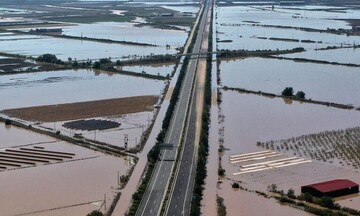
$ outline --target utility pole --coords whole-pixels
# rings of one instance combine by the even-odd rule
[[[124,145],[125,151],[128,147],[128,134],[124,134]]]

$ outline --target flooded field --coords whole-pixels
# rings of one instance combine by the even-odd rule
[[[323,32],[301,30],[296,28],[300,27],[307,28],[323,29],[327,24],[329,28],[352,28],[344,21],[334,20],[330,20],[331,18],[335,19],[335,15],[328,18],[313,16],[298,18],[294,18],[292,13],[297,13],[297,11],[291,13],[268,10],[247,6],[235,6],[233,7],[218,7],[217,10],[218,17],[217,22],[217,38],[219,42],[218,49],[244,49],[248,50],[281,49],[291,49],[297,47],[303,47],[306,49],[312,49],[323,48],[329,46],[351,45],[360,43],[360,37],[334,34]],[[357,13],[349,13],[349,17],[355,18]],[[330,11],[325,13],[331,14]]]
[[[150,111],[148,112],[142,112],[119,115],[109,116],[95,119],[107,120],[115,122],[120,123],[120,126],[115,128],[103,130],[80,130],[65,128],[63,124],[70,121],[62,121],[47,123],[43,123],[39,124],[41,127],[52,130],[61,132],[61,134],[72,137],[76,134],[81,134],[81,136],[87,139],[92,140],[98,141],[121,147],[125,147],[125,142],[124,140],[126,135],[128,141],[127,148],[131,149],[139,147],[144,138],[143,136],[145,131],[146,131],[154,119],[154,111]]]
[[[143,78],[90,70],[66,70],[62,71],[56,71],[33,73],[0,76],[0,97],[7,102],[0,105],[0,110],[4,109],[44,105],[68,103],[86,101],[125,97],[145,95],[160,95],[164,87],[163,81],[152,80]],[[141,84],[141,88],[137,87]]]
[[[267,92],[281,95],[279,94],[287,87],[293,87],[294,94],[298,91],[302,91],[307,95],[304,97],[316,100],[346,104],[352,104],[357,107],[360,106],[360,101],[358,97],[353,97],[353,93],[360,92],[360,86],[357,84],[360,80],[360,76],[359,69],[355,67],[337,66],[333,65],[306,63],[302,63],[289,60],[283,60],[260,58],[246,58],[246,59],[234,61],[222,61],[220,66],[222,86],[245,88],[249,90]]]
[[[277,7],[273,12],[270,7],[270,9],[264,9],[258,6],[254,7],[248,6],[222,6],[218,7],[219,23],[241,23],[241,21],[249,21],[267,25],[291,26],[298,27],[303,27],[319,29],[335,28],[336,29],[341,28],[348,29],[352,28],[350,27],[347,22],[340,20],[331,20],[337,15],[329,15],[328,18],[321,17],[316,14],[313,16],[302,17],[292,17],[297,12],[288,13],[284,13],[280,11],[277,11]],[[351,15],[351,17],[356,17],[356,13],[355,15]],[[328,12],[328,14],[335,13],[333,12]],[[236,22],[233,22],[235,18]]]
[[[179,6],[173,5],[175,6],[161,6],[164,8],[176,11],[183,13],[184,12],[193,13],[194,15],[198,12],[200,8],[199,7],[191,6]]]
[[[1,124],[0,134],[4,143],[9,143],[2,147],[10,148],[13,146],[25,146],[28,148],[38,147],[47,150],[76,153],[74,158],[69,161],[20,169],[16,169],[0,172],[0,181],[9,186],[3,189],[1,195],[3,202],[0,203],[4,215],[20,215],[34,213],[30,215],[48,215],[59,216],[66,212],[71,212],[71,215],[85,215],[91,211],[96,209],[104,203],[104,196],[108,206],[109,206],[115,194],[118,182],[117,181],[118,171],[120,175],[124,174],[129,167],[129,163],[124,158],[120,158],[109,156],[89,150],[41,135],[26,131],[13,126],[4,130],[5,125]]]
[[[141,43],[145,43],[157,45],[164,47],[169,44],[173,49],[183,46],[186,40],[188,33],[184,31],[174,30],[165,30],[148,27],[135,27],[133,23],[129,23],[125,22],[121,23],[113,22],[105,22],[103,23],[85,24],[81,24],[74,26],[67,26],[63,28],[63,34],[73,36],[94,38],[109,39],[121,41],[127,41]],[[164,52],[164,54],[173,52],[173,50],[168,52]],[[160,48],[158,52],[165,51]],[[154,49],[154,53],[159,54]],[[147,49],[147,46],[142,48]]]
[[[61,60],[67,61],[68,57],[79,60],[95,59],[106,58],[110,57],[114,59],[118,58],[119,59],[137,56],[143,56],[152,54],[173,54],[177,52],[175,49],[166,49],[166,47],[150,47],[104,43],[90,41],[58,38],[54,38],[49,36],[27,35],[18,35],[14,36],[10,35],[11,36],[2,36],[0,39],[3,39],[2,46],[2,52],[14,54],[21,54],[35,57],[47,53],[55,54]]]
[[[210,134],[210,153],[207,167],[208,171],[221,173],[223,168],[225,172],[225,178],[217,177],[218,183],[215,187],[213,173],[208,174],[202,210],[209,216],[214,210],[214,191],[223,198],[228,215],[237,215],[240,211],[245,215],[308,215],[310,214],[279,204],[275,199],[263,197],[258,191],[267,193],[269,185],[276,184],[280,190],[295,189],[296,196],[300,194],[300,186],[333,179],[345,178],[358,182],[360,177],[357,171],[358,157],[348,154],[354,146],[349,146],[349,139],[356,141],[357,129],[360,125],[360,111],[346,110],[299,102],[286,99],[261,96],[219,89],[218,98],[218,112],[212,112],[211,131],[217,131],[217,135]],[[345,32],[351,30],[353,24],[345,20],[358,18],[360,11],[352,7],[339,7],[303,5],[297,6],[280,6],[276,4],[263,2],[253,3],[262,5],[245,5],[253,2],[234,2],[239,6],[220,6],[226,2],[220,2],[215,10],[216,15],[215,24],[216,49],[245,50],[282,50],[303,47],[307,52],[281,55],[288,58],[301,58],[348,64],[359,64],[358,50],[351,47],[360,43],[360,37],[334,33],[341,28]],[[308,99],[360,106],[360,102],[353,92],[360,91],[357,87],[359,82],[358,68],[331,64],[318,64],[266,58],[249,58],[233,60],[222,60],[217,71],[217,77],[213,77],[213,90],[219,85],[277,94],[281,94],[285,87],[293,87],[294,92],[303,91]],[[288,145],[292,138],[303,141],[304,137],[323,135],[328,133],[335,134],[331,137],[334,141],[334,149],[346,142],[346,147],[341,146],[343,152],[338,158],[322,160],[324,151],[328,153],[331,146],[328,136],[325,143],[311,142],[298,152],[294,146]],[[358,195],[337,200],[342,205],[360,210],[360,199]],[[347,128],[351,128],[351,137],[347,138],[340,134]],[[237,190],[231,187],[232,182],[239,182],[241,189]],[[315,156],[305,156],[305,152]],[[335,46],[342,49],[329,49]],[[263,205],[253,205],[259,202]],[[332,33],[329,29],[334,29]]]
[[[269,215],[285,216],[290,215],[294,215],[305,216],[311,214],[286,206],[282,205],[278,203],[273,199],[267,199],[261,196],[260,196],[253,192],[244,191],[240,190],[235,190],[231,187],[230,182],[226,182],[222,184],[220,190],[219,195],[223,197],[227,212],[227,215],[239,215],[239,212],[244,215],[252,215],[256,216]]]
[[[301,53],[283,55],[281,56],[292,58],[301,58],[318,60],[325,61],[342,63],[349,64],[360,64],[360,50],[359,48],[353,49],[355,48],[341,48],[343,49],[323,50],[311,50]]]
[[[259,150],[256,144],[257,141],[281,139],[329,130],[343,129],[360,125],[360,112],[344,110],[317,105],[295,102],[286,101],[278,98],[274,99],[265,97],[246,94],[240,94],[236,92],[227,91],[223,91],[223,97],[222,110],[225,116],[224,131],[224,141],[226,148],[230,148],[232,153],[244,153]]]
[[[174,69],[175,64],[161,64],[157,65],[150,65],[132,66],[127,66],[119,67],[120,70],[120,68],[123,70],[127,71],[131,71],[139,73],[143,73],[155,75],[167,76],[171,76],[172,73]]]
[[[270,153],[266,153],[268,158],[253,162],[246,160],[246,169],[250,171],[235,175],[233,174],[239,172],[239,168],[238,164],[233,164],[228,161],[233,155],[264,151],[255,144],[258,142],[282,139],[329,130],[343,129],[360,125],[359,117],[360,113],[357,111],[350,111],[325,107],[316,105],[304,104],[297,102],[291,102],[276,98],[276,99],[228,91],[222,91],[222,99],[221,112],[219,119],[219,129],[220,139],[223,139],[223,144],[226,149],[222,157],[222,165],[226,172],[227,179],[221,186],[219,193],[222,194],[225,200],[226,207],[232,206],[230,212],[234,208],[240,210],[239,208],[232,205],[231,200],[240,199],[240,197],[232,195],[231,180],[240,181],[242,187],[252,190],[267,191],[267,186],[271,184],[275,184],[286,192],[289,188],[293,188],[297,194],[300,194],[300,187],[310,183],[339,178],[346,178],[358,181],[360,177],[356,171],[338,167],[321,162],[314,161],[303,163],[307,158],[303,159],[298,154],[296,159],[291,152],[273,155]],[[272,160],[280,165],[280,161],[293,160],[293,164],[285,165],[270,170],[261,168],[250,168],[251,163],[266,162]],[[360,204],[360,198],[355,198],[350,202],[342,202],[346,206],[353,206],[353,202]],[[241,209],[245,211],[252,211],[249,202],[249,206],[244,205]],[[274,203],[271,208],[277,208]]]

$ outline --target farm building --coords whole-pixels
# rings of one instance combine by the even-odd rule
[[[323,182],[318,183],[304,186],[301,187],[301,192],[304,193],[308,192],[309,193],[314,196],[319,197],[326,196],[333,197],[337,197],[351,194],[360,192],[359,191],[359,185],[349,180],[345,179],[338,179],[334,180]]]

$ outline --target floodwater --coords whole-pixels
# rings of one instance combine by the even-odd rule
[[[343,129],[360,125],[360,112],[332,108],[324,106],[301,103],[293,101],[291,104],[287,104],[283,99],[279,98],[274,99],[265,97],[248,94],[242,94],[230,91],[222,91],[223,95],[222,112],[225,117],[223,124],[224,128],[224,147],[230,150],[225,152],[223,159],[223,165],[226,170],[228,176],[237,171],[237,167],[227,162],[230,155],[232,155],[263,150],[256,146],[257,141],[265,141],[276,140],[329,130],[339,129]]]
[[[360,37],[352,36],[330,34],[328,33],[310,32],[293,29],[270,28],[268,27],[254,26],[244,23],[238,26],[233,26],[220,23],[217,27],[218,34],[217,37],[220,40],[231,40],[233,42],[219,43],[219,49],[240,49],[253,50],[262,49],[260,50],[269,49],[290,49],[298,47],[302,47],[307,50],[312,49],[324,48],[330,46],[336,46],[347,45],[360,44]],[[291,39],[296,41],[287,41],[273,40],[269,38]],[[301,40],[310,40],[315,42],[309,43],[301,42]]]
[[[62,126],[66,121],[46,123],[43,123],[40,125],[55,131],[61,131],[61,134],[72,137],[76,133],[81,133],[83,137],[90,140],[94,140],[121,147],[125,147],[124,139],[126,134],[128,138],[128,148],[131,149],[139,146],[143,138],[143,134],[151,124],[154,119],[154,117],[156,110],[152,112],[143,112],[127,114],[116,116],[111,116],[107,117],[97,118],[95,119],[101,119],[113,121],[117,122],[121,124],[119,127],[111,129],[101,130],[97,130],[89,131],[69,129]]]
[[[219,90],[222,95],[218,114],[211,119],[217,123],[211,125],[211,129],[217,128],[217,135],[210,135],[210,151],[208,169],[213,170],[217,163],[217,152],[211,150],[214,145],[223,143],[226,150],[221,156],[221,163],[226,172],[226,177],[220,186],[206,185],[202,210],[207,214],[211,215],[214,194],[213,190],[225,199],[228,215],[262,215],[308,215],[307,213],[278,204],[275,200],[266,198],[256,195],[253,190],[266,191],[269,184],[277,184],[278,188],[286,192],[292,187],[298,196],[302,185],[338,178],[347,178],[354,181],[359,181],[360,176],[357,172],[316,161],[285,167],[233,176],[233,172],[239,172],[239,167],[228,163],[231,155],[260,151],[264,151],[255,144],[259,141],[277,140],[330,130],[343,129],[360,125],[360,111],[346,110],[276,98],[267,97],[250,94],[243,94],[233,91]],[[319,6],[301,6],[282,8],[275,6],[275,11],[271,11],[269,6],[254,7],[244,6],[224,7],[219,5],[216,10],[217,14],[216,37],[219,42],[216,47],[220,49],[242,49],[253,50],[276,49],[291,49],[297,47],[304,47],[308,52],[282,55],[291,58],[304,58],[334,62],[359,64],[358,49],[341,49],[321,51],[314,50],[330,46],[349,46],[360,43],[360,37],[287,29],[252,26],[252,24],[316,28],[314,29],[338,28],[351,29],[347,22],[331,19],[350,18],[355,18],[359,16],[359,11],[346,8],[335,8],[331,11],[325,11],[330,8]],[[351,67],[297,62],[289,60],[283,60],[259,58],[248,58],[220,62],[221,85],[271,93],[280,94],[285,87],[293,87],[295,92],[302,91],[306,93],[306,97],[315,100],[326,101],[360,106],[360,101],[356,96],[360,90],[357,86],[360,80],[357,67]],[[339,201],[342,205],[354,208],[360,208],[360,197]],[[240,185],[253,192],[235,191],[231,188],[231,182],[240,180]],[[269,38],[278,38],[300,40],[312,40],[314,43],[308,43],[273,40]],[[291,152],[287,152],[278,157],[292,157]],[[217,77],[213,77],[213,86],[217,86],[215,81]],[[231,42],[221,42],[221,40],[231,40]],[[319,9],[323,11],[310,11],[314,9]]]
[[[256,141],[264,141],[275,140],[297,136],[329,130],[341,129],[358,126],[360,125],[360,111],[345,110],[318,105],[309,104],[292,101],[290,105],[281,98],[271,98],[247,94],[241,94],[237,92],[229,91],[222,91],[223,95],[222,111],[225,116],[225,128],[224,137],[225,147],[232,150],[226,153],[227,158],[230,154],[243,153],[260,150],[256,146]]]
[[[284,13],[280,11],[264,10],[258,7],[240,6],[222,6],[217,9],[219,18],[218,21],[220,23],[240,23],[243,21],[250,21],[257,22],[260,24],[273,25],[286,26],[303,27],[319,29],[335,28],[336,29],[341,28],[348,29],[352,28],[345,21],[328,19],[315,15],[318,14],[313,12],[314,16],[310,16],[301,18],[294,18],[295,13]],[[356,15],[350,17],[356,18]],[[331,14],[331,12],[328,13]],[[233,21],[236,20],[236,22]]]
[[[360,50],[359,48],[353,49],[355,48],[341,48],[343,49],[322,50],[310,50],[302,53],[298,53],[283,55],[281,56],[292,58],[301,58],[318,60],[348,64],[356,64],[360,65]]]
[[[21,9],[9,8],[0,7],[0,14],[3,15],[19,14],[25,14],[30,12],[31,11]]]
[[[272,216],[286,216],[290,215],[305,216],[310,214],[294,208],[277,203],[275,199],[267,199],[252,192],[242,191],[240,190],[236,191],[231,188],[231,181],[226,181],[221,185],[221,189],[219,195],[224,198],[224,203],[226,207],[227,215],[246,215],[261,216],[265,215]]]
[[[189,12],[194,14],[198,13],[200,8],[199,7],[191,6],[179,6],[173,5],[175,6],[170,6],[166,5],[168,6],[161,6],[164,8],[180,12],[182,13],[183,12]]]
[[[144,56],[154,54],[173,54],[177,52],[175,49],[166,49],[166,47],[162,47],[138,46],[96,42],[90,41],[72,39],[56,38],[48,36],[29,35],[13,36],[1,37],[1,39],[5,39],[2,43],[2,52],[14,54],[21,54],[36,57],[43,54],[48,53],[56,55],[61,60],[67,61],[69,56],[73,59],[81,60],[94,59],[107,58],[111,57],[112,59],[133,58],[135,55],[140,56]],[[17,40],[14,40],[15,36]]]
[[[54,141],[54,139],[50,137],[41,135],[37,133],[31,132],[27,130],[10,126],[5,126],[5,125],[1,123],[0,126],[0,135],[1,139],[0,148],[1,149],[18,146],[21,145],[31,144],[45,142],[50,142]],[[24,138],[26,138],[26,141],[24,141]]]
[[[153,74],[151,75],[171,76],[172,73],[174,69],[175,64],[151,64],[153,65],[148,65],[132,66],[128,66],[118,67],[119,70],[120,68],[123,70],[135,72],[140,73]]]
[[[91,70],[85,70],[70,70],[17,74],[0,76],[0,97],[6,103],[0,103],[0,110],[4,109],[35,106],[57,104],[97,100],[126,97],[145,95],[161,95],[164,85],[164,81],[152,80],[139,77],[127,76],[114,73],[103,72]]]
[[[221,113],[225,116],[224,121],[219,119],[219,127],[224,129],[223,136],[225,149],[227,149],[222,157],[222,164],[226,171],[227,178],[243,182],[242,186],[250,190],[255,190],[266,191],[267,186],[274,183],[278,185],[278,188],[286,191],[291,188],[295,189],[296,194],[300,194],[300,186],[321,181],[337,178],[347,178],[356,181],[360,178],[359,174],[351,170],[345,169],[319,162],[314,161],[309,163],[282,168],[234,176],[233,177],[232,173],[238,172],[238,166],[234,166],[229,163],[229,156],[237,154],[260,151],[264,150],[257,147],[256,142],[258,141],[283,139],[322,131],[352,127],[360,125],[360,112],[332,108],[324,106],[302,103],[293,101],[289,103],[280,98],[270,98],[266,97],[221,90],[222,96]],[[246,195],[245,192],[233,192],[230,185],[231,181],[225,180],[218,193],[224,197],[226,207],[235,214],[235,212],[243,211],[250,212],[259,212],[259,216],[264,214],[260,213],[266,209],[254,209],[256,200],[259,199],[256,195]],[[276,211],[276,205],[272,200],[267,208]],[[263,198],[263,202],[270,202]],[[288,157],[294,156],[289,153]],[[284,215],[274,213],[273,215]],[[287,207],[281,206],[286,209]]]
[[[315,100],[345,104],[352,104],[356,106],[360,106],[360,98],[353,96],[360,93],[360,76],[359,69],[355,67],[351,67],[331,65],[295,62],[291,60],[284,60],[261,58],[245,58],[247,59],[232,61],[222,61],[220,66],[221,72],[221,79],[224,86],[244,88],[250,90],[268,92],[280,95],[283,90],[287,87],[293,87],[294,94],[298,91],[303,91],[306,95],[305,97]]]
[[[314,16],[308,17],[302,19],[292,18],[291,13],[280,13],[272,11],[262,11],[253,7],[241,6],[233,7],[217,7],[218,16],[216,29],[218,33],[216,37],[220,40],[230,40],[233,42],[219,43],[219,49],[245,49],[249,50],[280,49],[291,49],[297,47],[303,47],[306,49],[312,49],[323,48],[329,46],[334,46],[360,44],[360,37],[316,32],[310,32],[299,30],[291,29],[273,28],[257,26],[253,26],[252,22],[257,23],[254,25],[276,25],[283,26],[302,27],[324,29],[325,24],[332,28],[336,28],[336,24],[339,22],[343,23],[342,28],[350,28],[345,21],[331,20]],[[270,38],[277,38],[298,40],[298,42],[290,41],[271,40]],[[357,13],[349,13],[351,18],[355,18]],[[301,40],[307,40],[314,41],[311,43],[301,42]],[[317,23],[313,27],[313,22]],[[330,14],[332,12],[325,12]]]
[[[45,142],[35,146],[43,147],[48,150],[71,152],[76,154],[74,160],[69,162],[46,165],[40,165],[33,167],[0,172],[0,179],[3,184],[7,186],[2,189],[0,206],[2,210],[2,215],[13,215],[22,214],[69,206],[84,203],[98,201],[102,204],[106,193],[107,207],[111,204],[117,185],[117,178],[118,174],[123,175],[129,167],[129,163],[124,158],[120,158],[109,156],[44,136],[27,131],[12,126],[4,132],[0,129],[1,137],[7,136],[6,142],[16,145],[25,145],[31,142]],[[72,208],[66,208],[59,211],[46,211],[40,214],[45,215],[59,216],[66,212],[71,213],[69,215],[85,215],[91,211],[97,209],[97,205],[87,204]],[[10,136],[6,135],[11,131],[18,136]],[[1,123],[0,127],[5,127]]]
[[[152,28],[148,26],[142,27],[135,27],[134,23],[122,22],[123,23],[115,22],[99,22],[101,23],[85,24],[81,24],[74,26],[67,26],[63,27],[63,34],[67,35],[80,37],[82,36],[92,38],[108,39],[120,41],[126,41],[152,44],[157,45],[162,47],[160,48],[148,47],[139,47],[141,48],[147,50],[154,49],[154,53],[159,54],[164,53],[173,53],[175,48],[183,46],[187,38],[188,34],[186,31],[172,30],[167,30]],[[169,51],[164,50],[166,45],[169,45],[173,48]],[[140,51],[137,55],[143,55]],[[135,49],[139,48],[137,45]]]

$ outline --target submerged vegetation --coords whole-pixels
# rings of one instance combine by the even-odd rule
[[[278,49],[276,50],[257,50],[253,51],[245,50],[220,50],[218,55],[216,56],[219,58],[229,58],[238,57],[242,58],[247,57],[265,57],[274,55],[287,54],[302,52],[306,51],[305,50],[303,47],[300,47],[296,48],[284,50],[280,50]]]
[[[321,132],[322,133],[304,135],[281,140],[273,140],[265,142],[258,142],[257,146],[267,149],[285,152],[290,152],[295,155],[329,163],[334,163],[343,166],[351,167],[355,169],[360,169],[360,151],[359,147],[360,133],[360,127],[351,128],[338,130]]]
[[[276,97],[294,100],[297,101],[321,105],[328,106],[341,109],[345,109],[352,110],[356,108],[352,105],[342,104],[337,103],[320,101],[311,99],[306,99],[305,97],[305,93],[301,91],[297,92],[295,96],[289,96],[280,94],[276,94],[267,92],[250,90],[242,88],[238,88],[225,86],[221,88],[226,91],[230,90],[231,91],[236,91],[240,93],[253,94],[272,98]],[[286,92],[290,90],[288,90],[284,93],[290,95],[290,93],[293,94],[293,90],[292,92]],[[359,107],[357,110],[360,111]]]
[[[347,207],[343,207],[336,203],[334,201],[331,197],[326,196],[320,197],[315,197],[308,193],[303,193],[298,196],[294,195],[293,189],[289,189],[287,195],[282,191],[276,190],[270,191],[275,194],[272,196],[281,203],[288,205],[292,207],[297,208],[316,215],[323,216],[337,216],[356,215],[360,215],[360,211]]]

